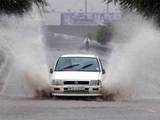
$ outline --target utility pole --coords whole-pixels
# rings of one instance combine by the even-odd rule
[[[88,2],[89,1],[85,0],[85,14],[87,18],[88,8]]]
[[[108,15],[109,11],[109,3],[105,3],[107,4],[106,7],[106,12]]]
[[[87,14],[88,12],[87,8],[88,10],[88,2],[89,1],[85,0],[85,19],[87,19]]]

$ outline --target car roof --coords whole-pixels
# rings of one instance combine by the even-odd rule
[[[96,58],[98,57],[92,54],[66,54],[61,56],[62,57],[89,57]]]

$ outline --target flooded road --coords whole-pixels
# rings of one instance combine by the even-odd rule
[[[50,120],[136,120],[159,120],[160,118],[159,111],[160,113],[160,101],[158,100],[143,100],[139,101],[119,102],[99,102],[95,100],[91,101],[77,100],[60,100],[62,99],[56,100],[43,100],[27,99],[0,97],[0,119],[3,120],[14,120],[12,119],[21,120],[36,120],[34,119],[43,120],[45,119]]]

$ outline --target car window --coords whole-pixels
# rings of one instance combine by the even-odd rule
[[[56,65],[55,70],[56,71],[91,71],[95,72],[100,71],[98,60],[96,58],[86,57],[60,57]]]

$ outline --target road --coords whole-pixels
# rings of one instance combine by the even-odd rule
[[[136,101],[114,102],[109,102],[103,101],[99,102],[95,100],[91,101],[79,100],[60,100],[62,99],[56,100],[42,100],[19,98],[12,98],[2,97],[4,98],[0,98],[0,119],[3,120],[34,120],[159,120],[160,118],[159,111],[160,113],[160,101],[158,100],[148,100]]]

